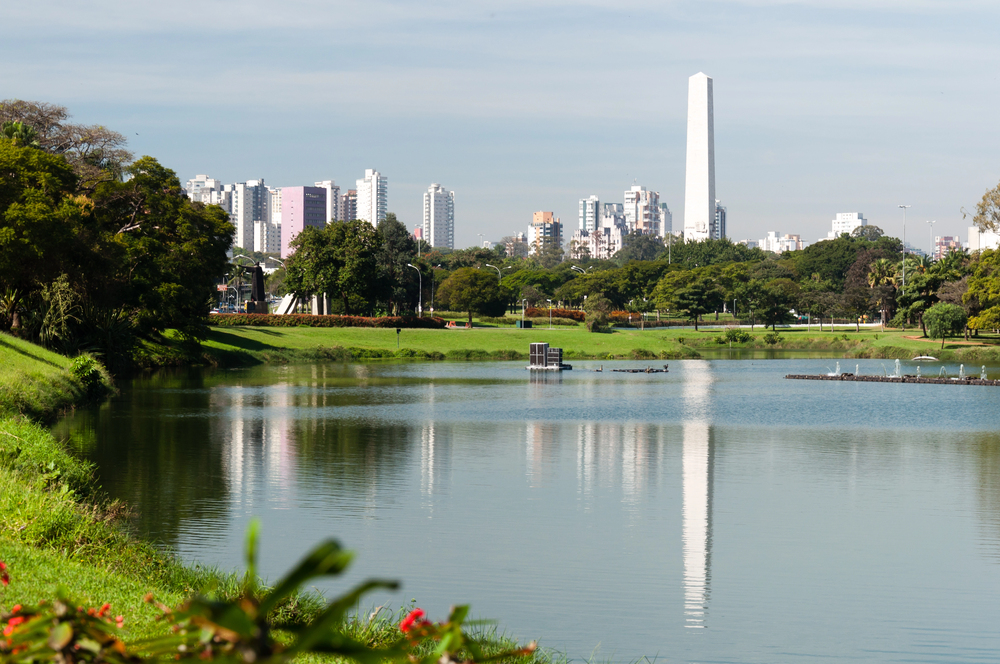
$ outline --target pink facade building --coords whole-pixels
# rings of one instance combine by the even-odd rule
[[[281,257],[286,259],[293,251],[289,246],[292,240],[307,227],[311,226],[323,229],[327,222],[326,189],[322,187],[308,186],[286,187],[281,188],[282,206],[281,235]]]

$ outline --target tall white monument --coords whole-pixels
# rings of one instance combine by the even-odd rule
[[[711,230],[716,214],[714,139],[713,79],[701,72],[689,77],[687,132],[686,178],[684,220],[684,236],[686,240],[703,240],[711,237]]]

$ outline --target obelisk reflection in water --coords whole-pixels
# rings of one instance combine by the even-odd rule
[[[711,577],[711,526],[713,455],[708,409],[711,382],[710,365],[706,362],[689,362],[684,367],[685,385],[684,389],[685,417],[683,428],[682,488],[683,494],[683,517],[684,611],[687,628],[705,628],[706,623]]]

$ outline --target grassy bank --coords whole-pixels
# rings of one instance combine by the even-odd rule
[[[141,599],[150,590],[167,602],[175,602],[206,579],[206,574],[185,568],[150,545],[129,536],[124,527],[124,505],[104,500],[93,482],[92,467],[69,454],[38,421],[51,419],[61,410],[85,400],[88,388],[72,371],[73,361],[15,338],[0,333],[0,514],[0,558],[8,564],[12,580],[1,596],[4,607],[51,598],[56,584],[68,586],[79,601],[98,605],[107,602],[126,617],[132,636],[142,637],[154,630],[155,609]]]
[[[540,327],[524,330],[501,326],[442,330],[405,329],[397,336],[395,329],[290,327],[284,328],[240,327],[214,328],[190,363],[204,363],[225,366],[244,366],[262,363],[310,361],[343,361],[400,358],[439,360],[526,360],[529,343],[540,340],[564,349],[566,359],[634,359],[639,360],[696,358],[730,346],[729,342],[719,342],[725,330],[713,328],[696,331],[691,328],[616,329],[609,333],[590,333],[582,326]],[[939,340],[909,338],[920,334],[918,330],[841,329],[820,331],[815,328],[779,328],[777,341],[765,338],[769,330],[745,329],[753,339],[730,345],[735,349],[773,349],[824,352],[845,357],[903,359],[927,353],[948,361],[1000,362],[1000,337],[978,337],[968,346],[960,339],[948,340],[942,351]],[[179,355],[176,364],[184,364]]]
[[[8,611],[14,604],[33,604],[54,598],[56,586],[65,586],[74,600],[87,607],[111,603],[113,615],[124,615],[127,642],[164,634],[168,626],[157,618],[161,611],[143,599],[151,591],[158,601],[173,607],[193,592],[212,587],[220,597],[237,597],[240,585],[237,574],[184,566],[175,558],[128,532],[128,506],[107,499],[94,483],[92,465],[72,456],[39,421],[51,419],[62,410],[82,403],[93,391],[76,362],[4,334],[0,334],[0,515],[0,559],[8,565],[11,585],[0,588],[0,607]],[[399,614],[382,610],[374,620],[351,618],[345,632],[374,646],[399,639]],[[295,595],[281,604],[271,618],[276,624],[295,625],[315,619],[326,602],[316,594]],[[517,644],[502,633],[487,631],[481,633],[483,651],[497,653],[513,649]],[[552,662],[552,654],[539,652],[524,663]],[[330,658],[308,657],[304,661],[330,661]]]

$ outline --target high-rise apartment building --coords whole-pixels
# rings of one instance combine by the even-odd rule
[[[185,190],[190,200],[207,204],[219,204],[218,194],[222,192],[223,186],[220,181],[203,174],[200,174],[187,181]]]
[[[341,196],[339,209],[343,221],[350,221],[358,219],[357,210],[357,190],[347,190],[347,192]]]
[[[285,258],[292,253],[290,246],[291,241],[307,227],[324,228],[327,223],[326,189],[321,187],[313,187],[304,186],[300,187],[282,187],[281,257]]]
[[[325,180],[327,181],[316,182],[314,186],[326,189],[326,207],[327,223],[338,221],[346,221],[342,217],[340,211],[340,201],[341,203],[340,188],[333,180]]]
[[[385,219],[387,208],[387,179],[374,169],[366,169],[364,178],[356,181],[357,187],[357,218],[367,221],[374,226]]]
[[[661,235],[664,237],[672,233],[672,214],[668,207],[667,203],[661,201],[660,206],[660,225]]]
[[[255,226],[259,223],[270,223],[270,217],[269,192],[262,179],[227,185],[223,187],[222,198],[228,198],[230,220],[236,230],[234,245],[250,251],[262,251],[266,248],[258,248],[257,241],[259,237],[267,237],[267,232],[255,233]]]
[[[594,231],[600,224],[601,211],[599,197],[595,195],[591,195],[586,199],[579,200],[579,229],[587,231]]]
[[[280,225],[282,217],[281,213],[282,207],[282,201],[281,188],[273,188],[269,187],[270,209],[270,219],[273,224]]]
[[[555,217],[553,212],[547,211],[538,211],[533,214],[532,222],[529,226],[527,238],[531,254],[537,254],[545,248],[555,246],[561,247],[563,243],[562,225],[560,219]]]
[[[962,250],[962,244],[959,236],[935,236],[934,248],[932,256],[932,260],[940,260],[953,251]]]
[[[439,184],[433,182],[423,196],[423,239],[435,248],[454,248],[454,191],[448,191]]]
[[[710,239],[720,240],[726,237],[726,220],[727,208],[721,204],[721,201],[715,200],[715,215],[710,230]]]
[[[864,217],[862,213],[856,212],[849,213],[837,213],[835,218],[832,222],[832,229],[828,234],[827,239],[836,239],[842,234],[846,234],[850,235],[856,228],[866,226],[868,222]]]
[[[629,232],[639,232],[646,235],[662,236],[660,225],[661,212],[658,192],[649,191],[644,187],[635,185],[624,192],[624,213]]]
[[[686,240],[703,240],[711,237],[711,227],[716,215],[715,169],[714,150],[714,122],[713,79],[700,72],[689,78],[688,102],[684,234]]]

